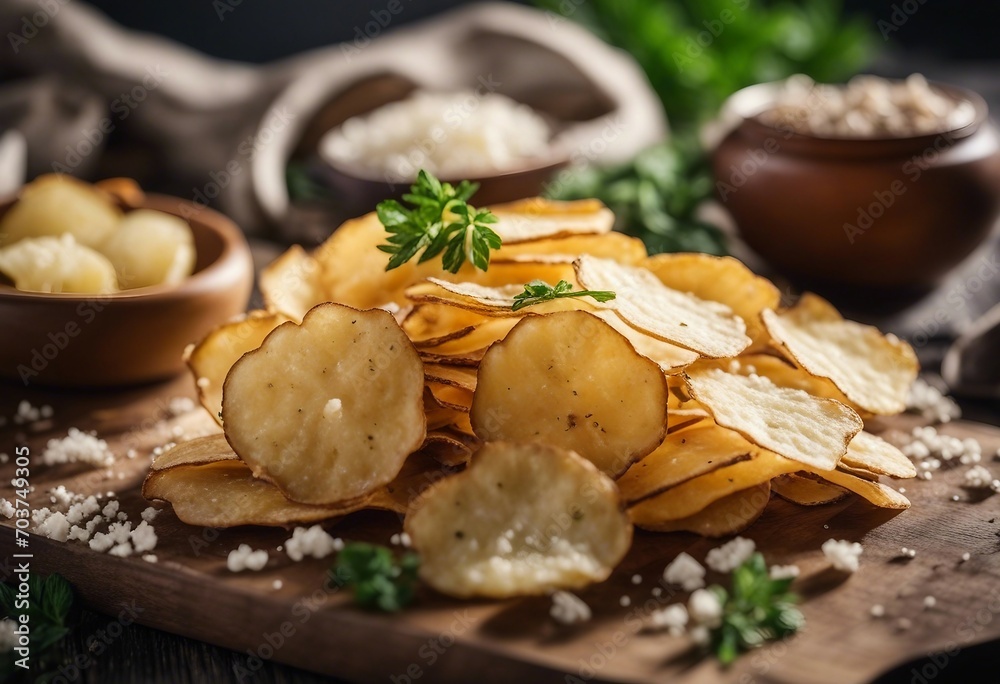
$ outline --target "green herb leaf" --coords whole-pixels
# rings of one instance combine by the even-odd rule
[[[733,662],[741,652],[759,647],[768,641],[780,639],[797,631],[804,623],[804,618],[799,610],[795,607],[798,597],[789,591],[790,579],[771,579],[763,555],[756,553],[732,572],[732,584],[730,593],[716,585],[709,588],[719,599],[723,606],[723,617],[720,625],[712,631],[711,648],[722,664],[727,665]]]
[[[335,576],[353,589],[355,601],[361,606],[388,612],[397,612],[410,603],[414,598],[420,561],[418,555],[410,553],[397,560],[390,548],[359,542],[346,545],[339,554],[334,570]]]
[[[491,250],[500,249],[502,240],[488,225],[497,222],[497,218],[488,210],[478,210],[467,203],[478,188],[478,184],[462,181],[457,187],[441,182],[425,170],[421,170],[409,193],[403,195],[403,200],[412,206],[408,208],[396,200],[386,200],[379,203],[376,209],[377,216],[389,235],[385,244],[377,246],[380,250],[391,255],[386,270],[392,270],[409,261],[419,253],[418,263],[422,263],[441,255],[444,268],[454,274],[468,261],[482,271],[488,270]]]
[[[68,623],[74,599],[73,587],[61,576],[55,573],[44,578],[40,575],[33,573],[29,575],[27,604],[20,607],[15,606],[16,590],[5,584],[0,584],[0,617],[15,620],[22,614],[28,614],[30,622],[31,671],[27,672],[16,666],[13,652],[0,654],[0,681],[12,681],[17,674],[32,678],[35,682],[51,680],[58,673],[55,669],[62,657],[61,652],[55,647],[71,632]]]
[[[515,296],[512,310],[516,311],[525,307],[560,298],[589,296],[599,302],[606,302],[616,298],[616,293],[609,291],[591,291],[587,290],[573,291],[570,283],[562,279],[553,287],[540,280],[534,280],[524,285],[525,291]]]

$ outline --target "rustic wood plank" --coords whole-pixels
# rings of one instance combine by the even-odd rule
[[[142,608],[138,622],[245,653],[248,649],[271,660],[350,680],[404,679],[419,673],[424,681],[568,681],[567,672],[583,681],[739,682],[747,674],[757,682],[862,682],[901,662],[954,644],[962,648],[1000,636],[1000,620],[984,620],[1000,609],[1000,565],[997,561],[1000,497],[973,497],[959,487],[964,467],[936,474],[932,481],[903,484],[915,507],[895,516],[856,499],[806,510],[776,499],[749,533],[772,563],[799,563],[807,629],[788,643],[775,644],[743,658],[727,672],[693,654],[684,641],[638,629],[648,612],[676,599],[668,589],[658,600],[650,592],[667,562],[683,549],[700,559],[717,543],[690,535],[637,534],[633,549],[609,581],[580,593],[595,611],[592,622],[568,628],[550,621],[545,597],[501,602],[455,601],[424,590],[415,607],[392,617],[354,609],[340,592],[323,589],[327,560],[293,563],[275,549],[289,536],[285,531],[247,528],[218,531],[187,527],[166,510],[153,521],[160,539],[156,564],[98,554],[83,545],[33,538],[36,572],[63,572],[91,607],[113,616],[133,601]],[[20,396],[55,407],[54,422],[37,433],[9,423],[0,432],[0,450],[12,453],[14,442],[25,441],[37,458],[49,436],[62,436],[70,425],[99,431],[119,457],[110,472],[81,466],[35,467],[32,478],[35,505],[47,505],[47,490],[61,483],[76,492],[115,491],[132,521],[146,505],[137,491],[153,448],[168,441],[215,428],[201,411],[169,419],[163,414],[169,397],[190,395],[190,381],[182,379],[125,392],[77,393],[11,389],[0,399],[0,415],[11,416]],[[383,543],[399,528],[399,518],[386,513],[361,513],[332,526],[334,535]],[[865,548],[861,571],[846,579],[828,570],[818,546],[829,537],[860,540]],[[227,552],[242,542],[270,550],[271,560],[263,572],[234,575],[224,568]],[[1000,429],[958,422],[944,431],[981,440],[988,458],[1000,445]],[[14,551],[9,520],[0,529],[0,559]],[[13,464],[0,466],[0,496],[9,497]],[[884,422],[883,430],[907,430],[916,421],[906,417]],[[885,604],[889,616],[878,621],[868,614],[872,603]],[[278,649],[268,645],[283,625],[289,634]],[[919,550],[912,561],[898,558],[902,545]],[[935,610],[923,610],[925,595],[937,597]],[[908,631],[896,628],[900,616],[913,621]],[[205,659],[205,672],[222,667],[216,659]],[[640,586],[630,584],[633,573],[644,577]],[[629,608],[618,604],[624,594],[632,598]],[[965,551],[973,556],[968,563],[958,562]],[[135,459],[123,457],[128,449],[136,449]],[[151,660],[167,658],[163,653],[149,653]]]

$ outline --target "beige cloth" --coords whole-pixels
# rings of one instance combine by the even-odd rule
[[[518,6],[497,3],[471,6],[414,26],[393,31],[364,46],[350,43],[323,48],[268,65],[254,66],[212,58],[158,37],[126,31],[83,3],[49,0],[55,10],[41,25],[37,0],[6,0],[0,7],[0,35],[6,36],[11,48],[0,50],[0,69],[26,76],[0,88],[0,127],[19,130],[27,142],[25,176],[60,170],[86,177],[124,175],[147,179],[167,191],[218,207],[250,233],[263,234],[280,227],[290,208],[285,182],[286,163],[342,91],[365,79],[390,74],[424,88],[454,90],[493,81],[499,92],[526,102],[549,93],[567,93],[582,103],[580,112],[604,107],[601,116],[569,123],[555,141],[562,152],[591,161],[611,162],[625,159],[667,134],[662,109],[641,71],[628,56],[610,47],[563,17]],[[25,152],[15,142],[10,153]]]

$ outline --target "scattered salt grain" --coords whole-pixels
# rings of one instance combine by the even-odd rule
[[[631,601],[630,597],[626,595],[622,595],[619,600],[619,605],[622,607],[627,607],[631,605]]]
[[[756,549],[754,540],[737,537],[725,544],[709,551],[706,557],[706,565],[713,570],[722,573],[731,572],[751,557]]]
[[[344,545],[341,539],[332,537],[319,525],[315,525],[309,528],[297,527],[293,532],[293,536],[284,543],[287,555],[294,561],[301,561],[304,557],[323,558],[336,551],[342,550]]]
[[[859,543],[842,540],[828,539],[821,547],[823,553],[835,569],[845,572],[852,573],[858,570],[859,566],[859,558],[863,551],[863,547]]]
[[[267,564],[268,558],[268,553],[265,549],[254,550],[247,544],[240,544],[238,548],[231,551],[227,558],[227,568],[232,572],[239,572],[244,570],[259,571]]]
[[[795,565],[775,565],[770,567],[769,575],[772,580],[792,579],[798,577],[800,573],[799,567]]]
[[[671,636],[678,636],[682,635],[689,620],[687,608],[682,603],[677,603],[655,611],[650,614],[650,626],[657,629],[667,630]]]
[[[550,608],[550,616],[558,622],[564,624],[573,624],[590,620],[592,614],[588,605],[576,595],[566,591],[555,591],[552,595],[552,604]]]
[[[66,437],[59,439],[50,439],[42,454],[42,462],[46,465],[52,465],[70,463],[83,463],[97,467],[110,467],[114,462],[114,458],[105,441],[96,437],[93,433],[86,433],[74,428],[70,428]]]
[[[885,608],[880,604],[875,604],[871,606],[870,613],[872,617],[879,618],[884,617],[885,613]]]
[[[688,603],[688,612],[692,620],[702,625],[712,628],[720,626],[723,613],[723,606],[715,592],[705,589],[698,589],[692,593]]]
[[[705,568],[686,552],[682,552],[669,564],[665,568],[663,574],[663,580],[669,584],[681,586],[686,591],[692,591],[705,585],[704,578],[706,573]]]

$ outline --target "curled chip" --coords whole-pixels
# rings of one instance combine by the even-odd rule
[[[614,312],[606,310],[595,310],[590,313],[602,319],[617,331],[627,338],[638,353],[655,362],[659,365],[664,373],[676,373],[699,359],[699,355],[695,352],[675,345],[643,332],[628,325]]]
[[[291,502],[272,484],[253,477],[251,470],[235,455],[223,435],[214,435],[182,443],[155,461],[142,487],[143,497],[170,502],[178,519],[190,525],[221,528],[245,525],[278,526],[319,521],[345,514],[366,506],[363,501],[332,507],[323,507]]]
[[[524,312],[514,311],[515,297],[525,291],[524,282],[494,286],[483,285],[473,282],[451,282],[437,278],[428,278],[425,282],[419,283],[407,289],[406,294],[409,299],[418,303],[437,303],[464,309],[489,317],[498,317],[523,316]],[[569,298],[563,298],[533,306],[532,312],[539,313],[580,308],[582,306]],[[538,278],[551,284],[574,278],[572,267],[564,263],[565,271],[551,276],[539,273],[528,279]]]
[[[477,385],[477,373],[475,369],[465,367],[440,364],[425,364],[424,371],[426,380],[474,392]]]
[[[763,513],[770,499],[771,483],[765,483],[730,494],[714,502],[701,511],[685,518],[663,522],[655,526],[652,531],[666,532],[683,531],[695,533],[710,538],[718,538],[742,532],[755,522]]]
[[[716,501],[739,491],[762,485],[776,477],[800,469],[800,464],[763,449],[756,449],[751,459],[739,461],[691,479],[644,500],[628,509],[634,524],[646,529],[657,530],[674,521],[694,515]]]
[[[301,321],[308,310],[327,300],[320,279],[320,268],[318,262],[298,245],[294,245],[260,272],[259,286],[266,308],[270,311],[279,312],[291,320]]]
[[[423,366],[415,349],[389,313],[377,309],[361,311],[333,303],[318,305],[307,314],[300,325],[288,322],[275,329],[257,349],[244,355],[230,370],[223,389],[223,424],[228,441],[256,475],[272,481],[292,500],[312,504],[331,504],[360,497],[393,480],[407,457],[424,442],[425,431]]]
[[[753,347],[760,348],[766,344],[769,335],[759,319],[763,310],[776,308],[780,303],[780,291],[768,280],[755,274],[741,262],[731,257],[721,257],[697,253],[679,253],[675,254],[660,254],[649,257],[642,265],[656,276],[664,284],[671,289],[689,293],[703,300],[719,302],[727,306],[747,324],[747,335],[751,338]]]
[[[504,244],[514,244],[575,235],[601,234],[610,232],[614,223],[614,214],[598,200],[559,201],[535,197],[489,207],[499,221],[491,227],[501,237]]]
[[[878,436],[862,431],[856,435],[849,445],[847,451],[839,465],[867,471],[876,475],[885,475],[895,478],[912,478],[916,476],[916,470],[912,462],[901,451]]]
[[[746,376],[731,374],[715,367],[688,371],[688,387],[692,396],[710,412],[718,424],[738,432],[754,443],[790,459],[823,471],[833,470],[846,452],[850,442],[863,428],[862,420],[852,409],[834,400],[815,397],[802,390],[779,387],[764,376]]]
[[[252,311],[213,330],[200,342],[186,352],[186,362],[195,379],[200,402],[217,423],[221,424],[223,384],[230,369],[243,354],[258,348],[266,336],[286,319],[282,314],[259,311]]]
[[[858,477],[835,469],[835,471],[818,473],[821,478],[833,484],[858,494],[877,507],[900,510],[909,508],[910,502],[903,494],[879,482]]]
[[[632,466],[617,481],[623,498],[630,506],[648,499],[682,483],[723,467],[751,459],[756,448],[737,433],[709,422],[709,424],[670,434],[657,449]]]
[[[796,473],[791,473],[774,478],[771,483],[772,491],[779,496],[793,503],[804,506],[811,506],[829,504],[843,499],[849,493],[841,487],[812,478],[808,473],[804,476]]]
[[[609,290],[616,293],[616,298],[601,306],[615,311],[628,323],[636,328],[709,357],[728,357],[737,355],[751,343],[746,334],[746,323],[723,304],[702,300],[692,295],[674,290],[666,286],[654,275],[644,268],[625,265],[608,259],[602,259],[584,255],[575,262],[577,278],[583,288],[591,290]]]
[[[476,390],[470,416],[476,435],[484,441],[528,441],[535,440],[576,451],[612,477],[625,471],[630,464],[655,449],[663,439],[667,426],[667,384],[658,365],[637,353],[627,340],[602,320],[579,310],[538,316],[530,315],[521,320],[502,341],[491,346],[480,363]]]
[[[831,304],[814,294],[805,293],[794,306],[780,314],[766,309],[762,314],[762,319],[771,336],[789,357],[811,374],[830,379],[854,406],[865,412],[882,415],[897,414],[905,409],[907,393],[920,368],[911,346],[892,335],[884,335],[876,328],[844,319]]]
[[[632,526],[622,511],[616,485],[578,454],[539,443],[499,443],[486,444],[473,458],[467,471],[436,483],[417,500],[404,525],[422,559],[420,576],[439,592],[458,597],[483,596],[497,598],[541,594],[554,589],[576,589],[607,578],[631,545]]]
[[[591,235],[581,234],[568,237],[541,240],[516,244],[505,243],[490,261],[500,263],[509,260],[536,257],[568,257],[565,262],[570,263],[583,253],[603,258],[609,258],[627,264],[636,264],[647,258],[647,251],[644,244],[640,239],[617,232]]]

